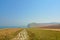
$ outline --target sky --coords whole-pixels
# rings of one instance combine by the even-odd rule
[[[15,26],[26,25],[33,22],[40,23],[45,23],[56,22],[60,22],[60,0],[0,0],[0,26]]]

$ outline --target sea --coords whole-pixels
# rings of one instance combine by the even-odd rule
[[[27,26],[0,26],[0,29],[5,28],[27,28]]]

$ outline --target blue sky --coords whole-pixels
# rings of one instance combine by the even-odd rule
[[[57,22],[60,22],[60,0],[0,0],[0,26],[14,26],[27,25],[27,24],[32,22],[43,23]]]

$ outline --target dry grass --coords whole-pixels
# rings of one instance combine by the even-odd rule
[[[60,31],[60,29],[53,29],[49,28],[51,29],[46,28],[42,28],[42,30],[49,30],[56,31]]]
[[[15,36],[16,34],[17,36],[17,33],[22,29],[20,28],[10,28],[6,29],[0,29],[0,40],[9,40]]]

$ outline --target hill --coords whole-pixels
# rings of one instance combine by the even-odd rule
[[[31,23],[27,25],[29,26],[27,27],[35,27],[46,28],[60,28],[60,23]]]

